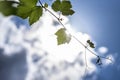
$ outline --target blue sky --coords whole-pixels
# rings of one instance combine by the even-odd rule
[[[109,54],[113,53],[111,54],[116,55],[117,53],[116,61],[114,65],[107,68],[101,70],[99,76],[98,80],[119,80],[120,78],[119,76],[120,72],[118,69],[117,69],[120,64],[119,61],[120,61],[119,57],[120,57],[120,39],[119,35],[120,33],[120,0],[78,0],[72,0],[73,6],[74,10],[75,8],[76,13],[72,16],[71,21],[73,26],[74,25],[77,29],[79,31],[81,31],[90,34],[92,37],[97,43],[97,47],[102,45],[107,46],[109,50],[108,53]]]
[[[92,38],[97,44],[96,45],[97,48],[101,46],[104,46],[108,48],[108,50],[107,54],[113,54],[116,60],[114,64],[112,65],[107,66],[109,67],[104,67],[100,69],[99,66],[97,70],[100,71],[97,73],[93,73],[92,75],[88,76],[87,75],[88,80],[89,80],[91,76],[94,77],[94,75],[97,76],[96,80],[119,80],[120,78],[119,73],[120,75],[120,58],[119,60],[120,54],[119,56],[120,50],[120,46],[119,42],[120,40],[119,36],[120,32],[119,29],[120,31],[119,25],[120,27],[120,0],[71,0],[73,7],[74,11],[75,9],[75,14],[70,17],[70,22],[73,27],[78,31],[89,34]],[[0,73],[0,78],[3,74],[4,77],[6,74],[10,75],[8,74],[10,73],[6,73],[7,71],[10,72],[11,67],[13,71],[13,74],[16,74],[17,70],[22,69],[21,71],[25,72],[26,74],[27,70],[26,67],[21,66],[19,67],[19,65],[23,64],[26,66],[26,61],[25,57],[22,56],[26,55],[23,53],[26,51],[23,51],[21,55],[16,55],[20,57],[15,58],[17,57],[13,56],[12,58],[9,58],[5,56],[2,54],[0,54],[0,56],[2,60],[0,60],[1,61],[0,68],[3,72]],[[17,17],[14,17],[13,20],[18,25],[16,26],[23,24],[27,26],[28,26],[28,22]],[[46,0],[41,0],[44,2],[46,1],[50,3],[52,1]],[[0,49],[0,53],[3,53],[3,49],[1,47]],[[9,80],[9,78],[5,77],[2,79],[5,80]],[[16,77],[14,76],[13,75],[11,79],[15,79]],[[18,76],[22,73],[17,73],[17,77]],[[9,67],[7,67],[7,66],[11,64],[11,66]],[[13,64],[13,59],[14,61],[14,62],[16,65]],[[24,74],[20,76],[24,76],[23,77],[26,75]],[[20,59],[23,57],[23,60]],[[18,67],[14,67],[17,65]],[[6,67],[4,68],[5,65]]]
[[[120,30],[119,32],[120,27],[119,29],[120,23],[120,0],[81,0],[77,1],[79,0],[75,0],[71,2],[73,3],[73,6],[74,10],[75,8],[76,13],[72,16],[71,21],[73,26],[74,25],[77,29],[79,31],[80,31],[90,34],[95,41],[97,41],[97,44],[98,46],[103,45],[108,46],[110,50],[110,52],[120,52],[119,50],[120,44],[119,46],[120,37],[119,39]]]

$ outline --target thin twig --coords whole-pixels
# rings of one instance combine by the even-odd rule
[[[85,57],[86,69],[88,67],[87,60],[86,51],[86,47],[85,50]]]
[[[88,67],[86,55],[86,50],[87,46],[85,49],[85,70],[84,75],[88,74],[87,73],[87,67]],[[84,79],[86,80],[86,78]]]

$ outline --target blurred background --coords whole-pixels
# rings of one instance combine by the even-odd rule
[[[71,16],[67,17],[61,16],[64,18],[64,22],[63,22],[66,26],[71,28],[75,33],[78,38],[84,43],[87,39],[89,39],[93,40],[96,46],[95,50],[94,51],[99,55],[113,58],[114,62],[109,64],[108,61],[107,61],[103,59],[103,63],[102,67],[95,65],[96,57],[89,52],[87,50],[87,61],[89,65],[90,68],[87,69],[87,73],[85,73],[84,48],[78,43],[78,42],[73,39],[71,40],[70,44],[66,44],[59,46],[58,47],[54,33],[61,27],[54,17],[47,12],[46,12],[40,20],[31,26],[30,27],[27,19],[24,20],[16,16],[9,16],[7,17],[0,13],[0,80],[119,80],[120,76],[119,77],[120,71],[120,65],[119,52],[120,54],[119,47],[120,47],[119,43],[120,37],[119,39],[120,11],[120,1],[118,0],[99,0],[101,1],[93,0],[73,0],[75,1],[71,1],[73,6],[73,10],[75,11],[75,14]],[[52,1],[48,0],[41,0],[44,4],[44,2],[48,2],[50,6]]]

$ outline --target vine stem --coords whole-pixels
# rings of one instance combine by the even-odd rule
[[[97,57],[99,56],[101,58],[102,58],[112,61],[110,62],[114,62],[110,59],[102,56],[96,55],[98,54],[96,54],[92,51],[85,45],[75,36],[70,33],[65,26],[61,21],[60,18],[59,18],[52,12],[47,8],[43,6],[42,2],[40,1],[42,0],[39,0],[39,3],[41,6],[43,8],[56,18],[58,21],[63,27],[64,28],[65,28],[72,37],[77,41],[84,47],[86,48],[84,49],[86,49],[91,53]]]
[[[88,66],[87,61],[86,50],[87,47],[85,47],[85,70],[84,74],[86,77],[87,72],[87,68]],[[84,79],[86,80],[86,78]]]

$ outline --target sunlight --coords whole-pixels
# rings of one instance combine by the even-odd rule
[[[100,35],[93,34],[94,33],[100,33],[100,29],[98,27],[103,27],[98,23],[103,20],[103,26],[105,29],[103,30],[108,30],[108,29],[104,27],[105,25],[109,24],[100,17],[104,14],[93,15],[95,16],[91,17],[91,13],[95,13],[95,11],[100,9],[101,13],[102,11],[103,13],[102,8],[97,9],[95,6],[95,9],[93,3],[92,4],[93,5],[90,9],[89,6],[91,6],[91,3],[89,4],[88,3],[90,2],[83,1],[83,5],[79,6],[77,4],[74,0],[72,3],[76,6],[77,9],[73,9],[76,8],[72,6],[71,1],[64,1],[59,0],[53,1],[30,0],[32,1],[22,0],[15,0],[11,1],[7,0],[2,0],[0,4],[1,8],[0,9],[1,13],[0,14],[0,33],[1,31],[0,38],[0,62],[1,62],[0,66],[2,71],[0,73],[1,74],[0,78],[3,80],[84,80],[82,79],[88,80],[86,79],[97,80],[100,78],[106,79],[113,79],[109,77],[111,76],[105,77],[108,75],[105,75],[107,71],[112,75],[113,70],[120,72],[119,71],[119,64],[116,66],[116,62],[120,62],[118,61],[114,62],[116,57],[116,61],[119,56],[118,57],[118,53],[114,54],[110,54],[109,52],[112,51],[112,46],[110,46],[110,51],[107,46],[100,46],[101,44],[97,46],[95,45],[100,42],[96,43],[93,39],[94,37],[97,39]],[[109,41],[104,40],[103,43],[106,45]],[[103,39],[105,35],[110,35],[106,33],[105,34],[104,36],[103,34],[101,39]],[[92,39],[90,35],[87,34],[92,34],[94,35]],[[112,61],[115,65],[115,66],[111,65]],[[93,28],[97,25],[97,29]],[[2,9],[7,7],[7,10]],[[79,10],[83,10],[79,13]],[[89,16],[87,12],[91,12],[89,14]],[[113,38],[107,40],[111,40],[115,38]],[[101,33],[105,32],[106,31],[102,31]],[[83,32],[78,32],[78,31],[82,31]],[[85,5],[87,4],[89,5],[87,6]],[[106,17],[104,18],[108,18],[110,17]],[[103,69],[99,68],[103,67]],[[108,11],[106,7],[106,10]],[[72,14],[75,13],[75,15]],[[18,2],[13,2],[16,1]],[[92,19],[95,18],[97,19]],[[78,29],[80,30],[75,30]],[[103,73],[105,74],[100,74]]]
[[[35,28],[37,28],[35,32],[34,30],[33,32],[34,34],[37,33],[40,40],[41,40],[41,44],[40,44],[44,50],[48,52],[49,53],[48,56],[48,60],[53,62],[54,63],[58,63],[62,61],[73,62],[74,62],[74,61],[79,54],[79,53],[83,52],[84,54],[84,47],[78,42],[73,38],[71,40],[69,44],[65,43],[67,44],[57,45],[57,36],[54,35],[57,30],[63,27],[60,25],[54,26],[53,24],[53,20],[57,20],[53,18],[51,18],[50,14],[47,14],[47,13],[43,15],[44,17],[44,18],[42,17],[40,21],[33,25],[32,26],[33,31]],[[75,36],[81,41],[85,44],[86,44],[86,42],[89,38],[90,40],[90,36],[86,34],[80,33],[82,32],[76,33],[76,32],[72,27],[71,29],[71,25],[70,25],[68,20],[67,17],[62,16],[64,17],[63,23],[64,22],[66,27],[68,31],[67,33],[69,34],[70,33]],[[41,25],[37,25],[40,23],[42,23]]]
[[[49,14],[44,14],[38,22],[32,25],[31,29],[26,30],[24,26],[21,26],[18,30],[16,27],[13,22],[10,21],[10,18],[8,21],[4,20],[0,25],[1,25],[0,29],[2,33],[3,30],[5,32],[2,34],[0,34],[1,40],[0,47],[4,48],[5,53],[4,54],[8,56],[13,54],[14,52],[16,55],[16,51],[25,50],[27,61],[28,69],[28,73],[26,77],[26,80],[32,80],[36,78],[36,77],[40,77],[39,74],[47,80],[49,79],[50,80],[63,80],[62,77],[68,76],[69,78],[78,80],[84,76],[85,68],[85,48],[77,41],[73,38],[71,40],[69,44],[67,44],[57,45],[57,37],[58,36],[54,35],[58,29],[62,28],[61,25],[53,25],[53,20],[55,21],[54,17],[53,19]],[[69,33],[73,33],[71,34],[75,36],[84,44],[86,44],[86,41],[91,38],[90,37],[89,35],[84,33],[84,34],[80,32],[76,32],[73,28],[68,21],[68,19],[64,19],[65,21],[64,22],[66,27],[69,31]],[[88,51],[87,52],[87,62],[90,68],[91,68],[88,74],[90,74],[96,70],[96,66],[90,61],[96,57]],[[34,62],[33,55],[37,55],[38,57],[38,61]],[[5,43],[5,39],[8,38],[8,43]],[[54,73],[54,69],[55,69],[56,73]],[[6,23],[10,23],[8,24],[6,26]],[[9,37],[7,36],[6,35],[6,34],[10,36]],[[47,24],[46,22],[47,20]],[[9,51],[9,55],[8,53]]]

